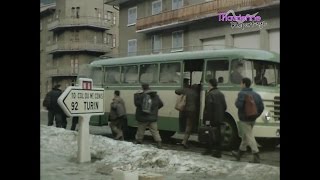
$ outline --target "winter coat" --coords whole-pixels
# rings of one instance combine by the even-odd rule
[[[136,112],[135,117],[137,121],[142,122],[153,122],[157,121],[158,117],[158,110],[163,107],[163,103],[159,96],[158,96],[156,91],[148,90],[144,92],[139,92],[134,94],[134,103],[136,107]],[[142,105],[144,94],[145,93],[149,94],[152,101],[151,109],[151,113],[146,113],[142,111]]]
[[[118,118],[122,117],[126,115],[126,111],[125,104],[122,98],[120,97],[115,97],[113,100],[113,101],[110,106],[110,109],[109,120],[116,120]]]
[[[196,112],[195,111],[197,110],[197,106],[195,105],[197,105],[198,95],[196,91],[196,90],[189,88],[181,88],[183,89],[179,89],[175,90],[175,93],[178,95],[186,95],[186,103],[184,111]]]
[[[251,119],[246,118],[245,114],[244,105],[245,97],[248,93],[248,95],[252,95],[254,99],[255,103],[257,107],[258,115],[257,117],[259,117],[263,111],[264,109],[264,105],[261,96],[257,93],[252,90],[252,88],[243,88],[238,94],[238,96],[236,100],[235,105],[238,109],[238,116],[241,121],[246,121],[248,122],[257,120],[255,119],[257,118]]]
[[[59,105],[57,101],[61,94],[62,94],[62,90],[55,88],[53,88],[49,93],[48,91],[48,96],[50,96],[50,107],[47,109],[54,112],[55,113],[63,113],[63,111]]]
[[[213,126],[217,126],[221,124],[224,118],[225,110],[226,112],[227,107],[224,95],[220,90],[216,88],[212,88],[206,95],[205,100],[205,106],[203,116],[203,124],[205,124],[205,122],[209,120],[211,125]]]

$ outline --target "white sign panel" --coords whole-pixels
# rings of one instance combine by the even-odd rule
[[[68,116],[80,116],[84,114],[89,114],[96,115],[103,114],[104,110],[104,103],[103,99],[104,94],[104,90],[103,88],[83,89],[79,88],[81,87],[77,87],[69,86],[61,95],[58,99],[58,103],[60,106]]]

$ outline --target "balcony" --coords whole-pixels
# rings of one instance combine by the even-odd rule
[[[79,74],[75,72],[70,68],[63,67],[65,68],[60,68],[54,67],[56,68],[48,68],[46,71],[47,76],[50,77],[66,76],[76,76]]]
[[[85,51],[102,53],[106,53],[111,51],[111,47],[105,44],[99,44],[92,42],[63,42],[63,41],[52,45],[48,45],[46,49],[46,52],[51,54],[55,53],[64,52],[70,52]]]
[[[153,31],[171,28],[191,23],[198,20],[212,17],[216,16],[221,12],[227,12],[228,10],[241,11],[246,10],[278,4],[280,3],[280,0],[215,0],[207,2],[188,6],[183,7],[179,9],[167,11],[156,15],[148,16],[143,18],[137,19],[136,28],[137,32],[147,33]]]
[[[60,18],[55,20],[47,25],[49,31],[60,30],[58,29],[73,27],[89,27],[103,30],[107,30],[110,29],[112,22],[107,20],[95,17],[85,17],[75,18],[69,17],[67,18]]]

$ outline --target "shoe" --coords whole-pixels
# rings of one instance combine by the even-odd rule
[[[157,143],[157,148],[161,149],[162,147],[162,142],[160,141],[158,142]]]
[[[212,151],[211,150],[207,150],[201,153],[203,155],[208,155],[212,154]]]
[[[220,151],[214,151],[212,154],[212,156],[217,158],[221,158],[222,156]]]
[[[258,153],[253,153],[253,160],[249,162],[252,163],[260,163],[260,158]]]
[[[120,136],[118,137],[113,138],[116,140],[122,140],[123,141],[124,140],[123,136]]]
[[[188,149],[190,147],[186,144],[181,143],[181,145],[182,145],[184,149]]]
[[[142,142],[135,140],[137,141],[132,142],[135,144],[142,144]]]
[[[232,151],[232,155],[236,158],[237,161],[240,161],[241,156],[246,152],[244,151],[239,150],[237,151]]]

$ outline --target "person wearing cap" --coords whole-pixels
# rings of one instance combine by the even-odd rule
[[[217,130],[215,134],[216,134],[216,141],[215,150],[216,151],[212,152],[213,144],[213,140],[211,137],[208,141],[206,149],[207,150],[202,153],[204,155],[208,155],[210,154],[215,157],[220,158],[221,158],[222,141],[221,132],[221,124],[223,121],[224,115],[226,111],[227,107],[224,94],[217,88],[217,84],[218,84],[215,78],[209,80],[209,90],[205,98],[205,105],[203,115],[203,124],[213,126],[211,127],[216,127]]]
[[[136,140],[134,143],[137,144],[142,144],[143,139],[146,128],[150,128],[149,129],[154,139],[157,143],[157,147],[160,148],[162,147],[162,140],[158,130],[157,124],[158,116],[158,110],[163,107],[163,103],[159,96],[158,96],[156,91],[154,91],[149,88],[149,84],[143,83],[142,86],[142,91],[140,91],[134,94],[134,103],[136,107],[136,112],[135,117],[138,123],[137,131],[135,136]],[[143,100],[146,95],[149,95],[151,100],[151,109],[149,113],[143,111]]]

